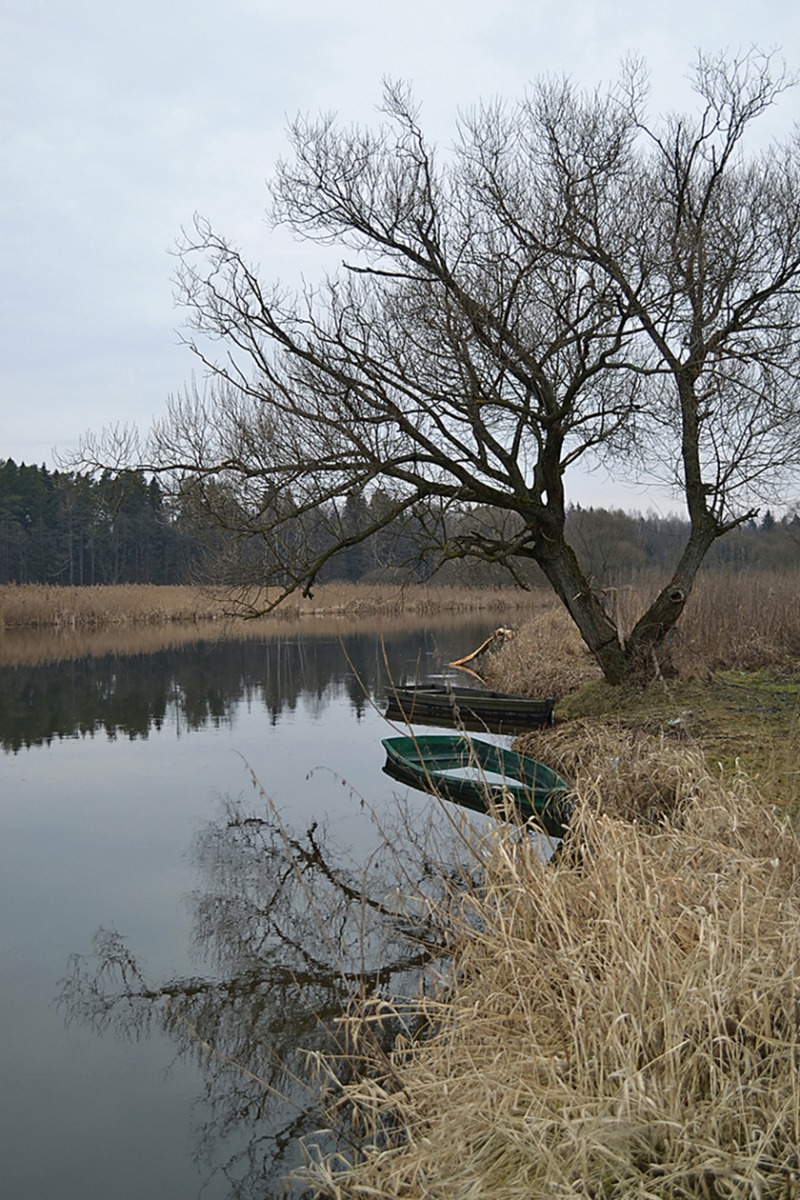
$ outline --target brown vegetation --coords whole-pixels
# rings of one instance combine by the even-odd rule
[[[81,587],[11,584],[0,587],[0,628],[10,629],[26,627],[51,628],[61,630],[133,625],[157,625],[173,622],[194,622],[214,619],[223,616],[221,596],[210,591],[184,586],[129,585]]]
[[[588,763],[618,757],[621,765],[607,796],[611,811],[621,816],[632,803],[630,770],[636,771],[646,744],[655,764],[649,788],[657,794],[659,771],[670,773],[674,759],[701,752],[712,772],[734,773],[743,769],[767,798],[787,813],[800,813],[800,606],[797,602],[800,580],[796,572],[710,573],[701,577],[673,640],[674,678],[654,674],[648,688],[608,687],[568,621],[556,607],[538,612],[485,663],[484,676],[495,687],[532,695],[556,695],[558,727],[530,740],[524,747],[571,777]],[[625,597],[634,587],[618,590],[618,621],[626,621]],[[609,739],[618,745],[616,752],[604,745]],[[639,602],[633,597],[630,612]]]
[[[385,999],[367,1000],[351,1018],[350,1031],[370,1065],[337,1096],[351,1105],[367,1146],[356,1166],[330,1160],[314,1171],[329,1197],[357,1197],[532,1200],[590,1196],[595,1199],[790,1196],[798,1184],[800,1144],[797,1079],[800,1033],[797,1016],[800,912],[800,845],[796,833],[741,784],[725,788],[693,765],[680,802],[667,805],[680,816],[649,825],[603,815],[601,799],[614,768],[578,789],[577,830],[584,851],[544,865],[529,841],[501,832],[486,846],[483,883],[450,905],[456,947],[452,970],[434,995],[419,997],[419,1016],[429,1031],[421,1040],[400,1039],[389,1059],[370,1054],[370,1028],[390,1015]]]
[[[79,588],[42,585],[0,585],[0,628],[32,627],[65,629],[220,620],[242,615],[248,608],[248,595],[232,593],[230,589],[182,586],[126,585]],[[334,583],[318,587],[311,597],[292,596],[269,616],[282,621],[317,615],[352,617],[381,614],[524,610],[532,604],[530,593],[504,588],[473,589],[418,585],[400,586]]]
[[[681,678],[706,677],[712,672],[728,670],[795,670],[800,662],[800,572],[765,569],[746,571],[722,570],[701,575],[670,642],[672,668]],[[534,616],[481,667],[491,685],[520,694],[564,696],[583,683],[600,678],[600,671],[562,608],[544,598]],[[650,594],[656,594],[660,582],[656,576],[641,575],[637,582],[603,590],[604,604],[623,637]]]
[[[703,577],[674,646],[674,663],[684,678],[657,678],[644,690],[605,685],[563,614],[547,606],[483,665],[495,687],[559,694],[558,725],[520,738],[518,747],[562,770],[574,783],[575,810],[569,835],[553,861],[542,863],[535,843],[502,825],[474,850],[481,865],[472,882],[443,880],[442,918],[452,959],[433,991],[416,998],[419,1034],[399,1037],[389,1057],[378,1050],[372,1031],[397,1017],[411,1029],[407,1003],[397,1013],[385,996],[361,998],[345,1021],[356,1069],[343,1086],[340,1062],[319,1062],[337,1113],[350,1112],[364,1149],[356,1160],[327,1158],[308,1171],[325,1198],[356,1200],[360,1197],[519,1200],[721,1200],[776,1200],[800,1194],[800,1020],[800,837],[789,814],[800,811],[797,575]]]
[[[800,572],[762,569],[754,572],[729,572],[709,573],[701,578],[686,609],[685,618],[675,633],[674,659],[683,674],[695,673],[700,665],[707,671],[735,669],[749,671],[759,669],[796,669],[800,660]]]

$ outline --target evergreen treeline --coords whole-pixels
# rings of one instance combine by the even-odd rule
[[[157,479],[146,480],[142,473],[127,471],[95,477],[79,473],[50,471],[45,467],[18,465],[11,458],[0,464],[0,582],[75,585],[131,583],[173,583],[185,581],[194,550],[193,540],[166,509]]]
[[[17,464],[10,458],[0,465],[0,583],[45,583],[71,585],[186,582],[203,572],[211,580],[219,563],[235,571],[246,565],[247,553],[225,554],[225,529],[209,530],[186,491],[185,502],[166,501],[157,479],[130,470],[96,476]],[[650,568],[666,569],[674,563],[688,533],[683,518],[572,506],[567,521],[567,535],[592,581],[601,586]],[[321,574],[320,581],[401,578],[429,579],[466,585],[495,585],[511,579],[500,567],[455,559],[436,570],[439,555],[421,517],[408,517],[333,556]],[[777,517],[768,511],[714,544],[705,568],[725,566],[775,568],[800,566],[800,517],[796,512]],[[297,535],[320,542],[353,535],[371,524],[388,498],[378,489],[370,497],[350,496],[339,511],[317,512],[313,531],[306,520]],[[447,536],[460,537],[509,518],[497,513],[472,511],[448,514]],[[254,580],[264,567],[263,547],[253,538],[249,573]],[[537,568],[530,568],[528,582],[538,578]]]

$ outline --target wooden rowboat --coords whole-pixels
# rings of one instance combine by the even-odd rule
[[[552,698],[537,699],[463,686],[431,683],[393,687],[388,691],[386,717],[392,719],[402,719],[408,723],[437,724],[499,730],[504,729],[513,732],[553,723],[555,702]]]
[[[485,812],[511,805],[523,820],[531,820],[551,836],[562,837],[569,818],[570,787],[567,781],[555,771],[534,759],[482,740],[460,735],[423,735],[415,737],[395,737],[382,740],[387,756],[384,770],[395,779],[477,811]]]

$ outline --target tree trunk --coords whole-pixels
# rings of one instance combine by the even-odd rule
[[[679,562],[669,582],[638,621],[626,640],[624,651],[628,663],[626,676],[635,681],[669,665],[668,656],[664,654],[665,641],[683,611],[692,589],[698,571],[710,547],[718,535],[718,527],[711,518],[695,525]]]
[[[571,547],[561,539],[557,544],[551,545],[547,552],[537,555],[537,562],[574,621],[587,647],[600,666],[606,681],[612,684],[619,684],[624,680],[628,671],[628,658],[619,638],[618,630],[588,582]]]
[[[669,672],[669,654],[665,652],[666,640],[684,609],[701,563],[718,533],[717,525],[710,519],[697,523],[669,582],[638,621],[623,645],[616,625],[591,587],[571,547],[562,539],[549,542],[546,552],[539,547],[537,562],[574,621],[587,647],[599,665],[607,682],[614,685],[626,682],[640,684],[655,675]]]

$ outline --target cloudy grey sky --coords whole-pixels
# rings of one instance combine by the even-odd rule
[[[337,112],[344,121],[374,122],[384,76],[411,80],[427,132],[443,145],[451,138],[457,112],[480,98],[519,97],[533,78],[544,73],[567,74],[589,87],[615,77],[621,57],[634,51],[650,65],[653,110],[691,105],[686,72],[697,51],[777,49],[791,70],[800,69],[800,5],[790,0],[523,0],[409,0],[391,5],[377,0],[136,0],[0,0],[2,293],[0,364],[0,458],[52,465],[54,448],[67,453],[85,430],[130,421],[145,428],[193,372],[193,359],[179,344],[180,313],[173,306],[171,246],[196,211],[241,245],[269,278],[315,277],[321,253],[266,230],[266,181],[285,146],[286,121],[298,113]],[[595,479],[574,481],[573,499],[647,509],[650,498]],[[785,134],[800,116],[800,90],[794,89],[770,117],[764,132]]]

